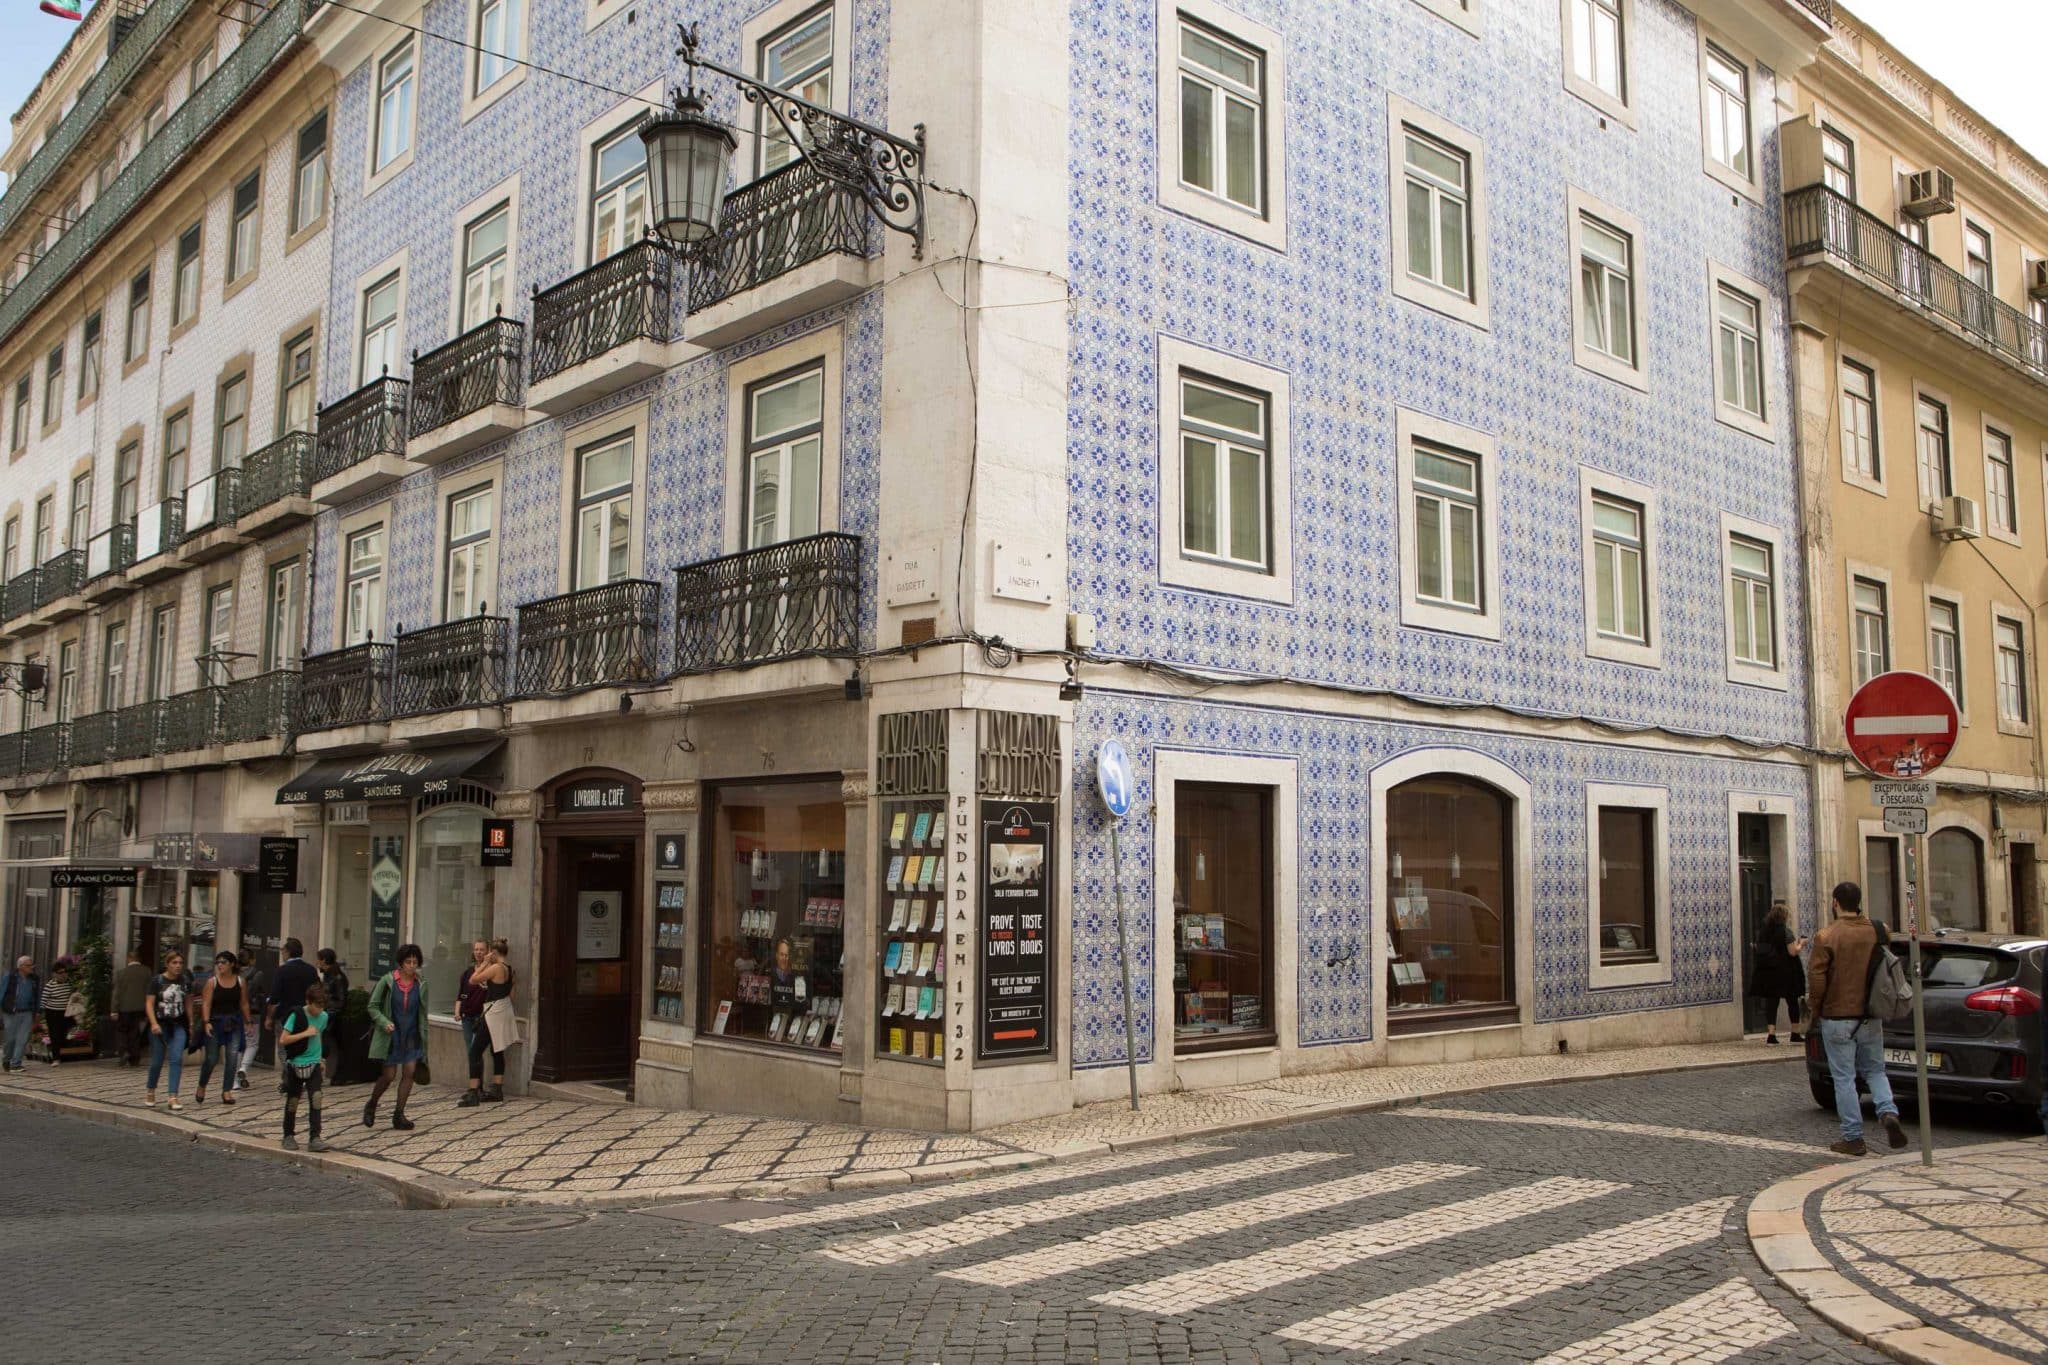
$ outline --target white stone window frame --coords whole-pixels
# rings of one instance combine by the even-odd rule
[[[1169,587],[1290,605],[1294,602],[1292,535],[1291,426],[1288,373],[1163,334],[1158,339],[1157,452],[1160,496],[1157,549],[1161,584]],[[1181,549],[1183,503],[1179,382],[1183,371],[1191,371],[1266,395],[1268,435],[1267,489],[1269,566],[1267,573],[1184,556]]]
[[[1662,630],[1657,607],[1660,594],[1659,580],[1661,556],[1657,542],[1660,517],[1658,492],[1651,487],[1589,466],[1579,467],[1579,498],[1582,550],[1585,652],[1591,657],[1651,668],[1662,668]],[[1643,607],[1646,642],[1637,642],[1605,635],[1599,630],[1597,616],[1597,566],[1594,503],[1598,494],[1637,504],[1642,515]]]
[[[1851,486],[1883,497],[1888,495],[1888,481],[1897,453],[1885,436],[1883,418],[1884,370],[1876,355],[1838,341],[1835,371],[1835,416],[1832,437],[1836,445],[1842,481]],[[1872,437],[1877,469],[1875,478],[1861,474],[1851,464],[1843,427],[1844,405],[1840,396],[1843,370],[1846,364],[1854,364],[1869,372],[1872,378]]]
[[[578,272],[595,263],[590,258],[596,149],[628,128],[648,107],[664,103],[664,91],[659,81],[641,89],[634,97],[622,100],[606,108],[602,114],[584,125],[578,136],[577,152],[573,266]],[[610,6],[627,8],[630,0],[609,0]]]
[[[1953,699],[1958,709],[1960,726],[1967,727],[1971,722],[1968,700],[1973,679],[1968,657],[1967,599],[1965,595],[1955,589],[1928,584],[1923,587],[1923,645],[1926,651],[1926,673],[1932,678],[1934,604],[1939,603],[1952,610],[1956,625],[1959,690]]]
[[[2006,602],[1995,600],[1989,604],[1991,676],[1994,703],[1993,712],[1998,733],[2029,738],[2035,733],[2040,702],[2034,664],[2038,650],[2033,635],[2033,616],[2025,610]],[[2018,626],[2021,650],[2020,667],[2021,694],[2026,713],[2024,721],[2008,718],[1998,695],[1999,685],[2000,626],[2003,622]]]
[[[1158,0],[1155,52],[1157,94],[1155,154],[1159,203],[1172,211],[1282,253],[1287,250],[1285,132],[1287,117],[1285,54],[1281,34],[1211,0]],[[1258,51],[1261,57],[1262,97],[1261,116],[1262,208],[1257,212],[1180,183],[1179,25],[1183,16],[1215,31],[1237,45]]]
[[[1391,245],[1389,268],[1394,296],[1486,330],[1490,327],[1490,287],[1488,221],[1484,144],[1477,135],[1391,92],[1388,96],[1388,172]],[[1409,127],[1465,157],[1467,169],[1466,204],[1469,296],[1462,296],[1431,282],[1412,277],[1406,268],[1408,237],[1405,189],[1406,168],[1405,133]]]
[[[1620,22],[1620,46],[1619,57],[1622,91],[1620,98],[1577,76],[1573,68],[1574,29],[1573,0],[1560,0],[1560,59],[1564,89],[1629,129],[1637,128],[1637,119],[1633,96],[1638,87],[1635,57],[1637,21],[1635,0],[1619,0]]]
[[[1724,866],[1729,897],[1727,921],[1731,962],[1741,963],[1745,936],[1745,916],[1742,901],[1740,817],[1745,814],[1769,817],[1772,900],[1783,900],[1792,912],[1795,931],[1799,924],[1803,893],[1800,886],[1800,859],[1796,856],[1798,832],[1808,818],[1797,810],[1794,797],[1733,789],[1726,794],[1725,857]],[[1728,1002],[1740,1004],[1748,985],[1739,974],[1731,971]],[[1803,788],[1806,770],[1797,768]]]
[[[476,595],[487,607],[497,602],[497,609],[488,611],[493,616],[511,616],[497,594],[503,580],[502,566],[505,541],[504,475],[502,458],[496,458],[482,465],[450,473],[438,480],[433,491],[434,520],[431,609],[433,619],[446,624],[446,584],[450,536],[449,513],[452,500],[488,489],[492,498],[492,562],[487,590]]]
[[[1855,559],[1844,559],[1845,608],[1844,613],[1847,635],[1846,674],[1852,693],[1856,685],[1857,659],[1859,651],[1859,613],[1856,601],[1856,587],[1859,579],[1882,589],[1884,605],[1883,630],[1883,667],[1880,672],[1894,671],[1900,667],[1897,624],[1898,608],[1891,569]]]
[[[516,173],[456,210],[452,217],[450,262],[452,276],[448,306],[447,335],[451,340],[461,334],[463,299],[467,266],[467,235],[470,228],[502,204],[507,209],[506,258],[503,317],[515,317],[520,299],[517,289],[520,212],[520,176]]]
[[[1707,176],[1756,203],[1762,203],[1762,145],[1759,110],[1769,113],[1771,103],[1759,101],[1759,88],[1763,82],[1762,69],[1753,54],[1702,22],[1697,25],[1697,76],[1699,87],[1702,165]],[[1745,130],[1748,142],[1747,152],[1751,173],[1748,177],[1715,159],[1712,153],[1710,137],[1713,86],[1709,76],[1709,48],[1743,71],[1746,103]]]
[[[2014,546],[2022,545],[2018,441],[2014,424],[1986,411],[1980,411],[1980,443],[1984,496],[1982,510],[1982,524],[1988,536]],[[1993,514],[1991,499],[1993,463],[1991,453],[1994,432],[2005,440],[2008,457],[2007,484],[2011,523],[2010,528],[1999,525]]]
[[[351,306],[349,367],[353,377],[351,393],[381,376],[362,373],[365,332],[367,292],[394,271],[398,277],[398,306],[394,325],[398,342],[395,354],[401,361],[407,356],[408,294],[410,279],[409,247],[405,247],[359,275],[355,281]]]
[[[735,553],[746,547],[745,509],[747,480],[748,394],[762,380],[814,365],[822,367],[822,446],[820,454],[819,518],[821,534],[841,528],[842,445],[844,428],[843,396],[844,327],[836,324],[732,364],[727,370],[726,492],[723,523],[724,552]]]
[[[531,57],[531,19],[535,0],[516,0],[520,7],[516,40],[506,58],[510,68],[488,87],[478,90],[477,83],[484,55],[481,46],[480,19],[485,0],[465,0],[464,21],[465,41],[470,45],[463,50],[459,122],[465,124],[525,83],[529,70],[527,62]],[[509,0],[497,0],[501,5]]]
[[[759,77],[758,61],[761,44],[776,33],[821,8],[820,0],[777,0],[742,22],[740,40],[740,69]],[[851,82],[853,0],[829,0],[831,11],[832,54],[831,69],[833,79],[829,107],[841,113],[848,113]],[[736,185],[754,177],[754,168],[760,164],[759,134],[756,121],[748,117],[733,129],[738,142],[732,161]],[[743,112],[752,115],[759,106],[742,105]],[[772,122],[772,115],[761,114]]]
[[[1638,390],[1647,391],[1649,355],[1647,319],[1646,253],[1643,226],[1638,218],[1575,187],[1568,187],[1566,231],[1571,322],[1575,363],[1582,368]],[[1627,363],[1591,345],[1587,337],[1580,281],[1582,256],[1581,223],[1588,216],[1629,237],[1630,269],[1629,287],[1634,343],[1634,364]]]
[[[384,531],[382,620],[378,623],[378,639],[384,643],[396,640],[394,624],[390,619],[391,591],[394,579],[393,526],[396,504],[388,497],[345,518],[337,524],[333,544],[336,563],[333,569],[336,594],[331,628],[333,647],[338,650],[364,643],[361,639],[350,638],[347,630],[349,573],[348,548],[352,537],[380,525]],[[270,608],[268,572],[266,567],[264,611],[267,619]]]
[[[1483,0],[1415,0],[1425,9],[1475,37],[1484,36],[1484,23]]]
[[[424,87],[422,79],[423,37],[421,33],[408,31],[400,38],[380,47],[367,59],[369,78],[366,137],[363,155],[363,198],[373,194],[413,164],[418,148],[421,98]],[[384,63],[408,42],[413,46],[412,97],[410,101],[406,149],[381,168],[376,163],[380,126],[381,81]],[[422,7],[395,17],[395,21],[416,30],[422,26],[423,11]],[[329,134],[331,147],[335,128],[330,113]]]
[[[1775,322],[1772,297],[1758,282],[1710,258],[1707,264],[1707,294],[1713,406],[1716,418],[1721,424],[1766,441],[1774,441],[1780,395],[1773,392],[1771,378],[1776,367],[1771,342]],[[1724,402],[1722,397],[1724,374],[1721,346],[1720,294],[1723,288],[1738,294],[1755,305],[1757,311],[1758,395],[1762,410],[1761,416]]]
[[[1399,503],[1400,619],[1403,626],[1496,641],[1502,636],[1499,494],[1501,469],[1496,438],[1491,434],[1406,408],[1396,408],[1396,472]],[[1418,592],[1418,542],[1414,508],[1413,450],[1417,441],[1447,448],[1475,459],[1479,465],[1480,551],[1479,582],[1482,596],[1480,612],[1471,612],[1422,600]]]
[[[1720,515],[1720,550],[1721,572],[1719,589],[1727,678],[1728,682],[1786,692],[1791,688],[1786,653],[1787,578],[1788,566],[1785,550],[1786,533],[1780,528],[1724,511]],[[1729,585],[1734,577],[1731,550],[1732,538],[1740,536],[1770,547],[1772,563],[1774,665],[1768,668],[1736,658],[1733,646],[1733,627]]]
[[[1909,415],[1912,435],[1913,487],[1916,504],[1923,513],[1938,505],[1942,496],[1961,494],[1957,472],[1957,422],[1955,402],[1949,392],[1916,378],[1913,383],[1913,397]],[[1923,399],[1941,407],[1945,416],[1946,466],[1947,494],[1938,493],[1933,498],[1922,498],[1920,491],[1920,435],[1919,409]],[[1936,477],[1940,477],[1942,471],[1936,470]]]
[[[577,479],[579,453],[605,441],[631,433],[633,440],[633,475],[627,579],[645,578],[644,544],[647,515],[651,402],[646,400],[562,430],[560,438],[561,473],[557,524],[561,529],[557,560],[557,594],[575,591]]]
[[[1589,782],[1585,785],[1588,965],[1593,990],[1669,983],[1673,978],[1671,931],[1669,792],[1665,787]],[[1651,911],[1654,924],[1654,958],[1644,962],[1603,965],[1601,958],[1601,924],[1602,864],[1599,823],[1602,809],[1618,808],[1653,812],[1651,855],[1653,882]]]

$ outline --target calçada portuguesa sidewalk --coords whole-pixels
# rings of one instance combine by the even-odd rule
[[[458,1086],[421,1087],[408,1108],[418,1127],[406,1133],[389,1128],[390,1095],[374,1130],[359,1123],[367,1085],[326,1091],[327,1153],[283,1152],[275,1073],[258,1069],[234,1106],[191,1102],[191,1067],[181,1114],[144,1106],[143,1072],[108,1061],[51,1068],[35,1065],[0,1082],[0,1101],[213,1143],[233,1150],[369,1177],[417,1207],[639,1203],[658,1198],[772,1197],[966,1177],[998,1170],[1516,1086],[1797,1059],[1749,1041],[1345,1071],[1145,1098],[1137,1115],[1121,1099],[973,1134],[938,1134],[724,1114],[518,1098],[468,1109],[457,1108]]]
[[[1823,1169],[1784,1181],[1759,1195],[1748,1212],[1749,1233],[1757,1253],[1778,1280],[1837,1328],[1901,1360],[1958,1365],[2048,1358],[2048,1143],[2031,1140],[1938,1152],[1933,1167],[1922,1167],[1917,1149],[1874,1166],[1864,1163]]]

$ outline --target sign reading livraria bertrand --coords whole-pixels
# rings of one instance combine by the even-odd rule
[[[1051,1055],[1051,936],[1049,883],[1053,874],[1052,823],[1055,811],[1053,803],[988,800],[982,803],[981,963],[977,1055],[982,1061]]]

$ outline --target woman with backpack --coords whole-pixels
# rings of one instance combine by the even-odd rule
[[[1779,1044],[1776,1028],[1780,1001],[1784,1004],[1792,1043],[1801,1043],[1801,1002],[1806,990],[1805,974],[1800,957],[1806,945],[1791,926],[1789,909],[1783,901],[1775,901],[1762,926],[1752,954],[1753,965],[1748,993],[1763,1001],[1766,1013],[1767,1045]]]

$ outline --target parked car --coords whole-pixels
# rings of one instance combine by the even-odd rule
[[[2014,1104],[2031,1113],[2038,1108],[2043,1092],[2044,1039],[2043,1030],[2044,959],[2048,959],[2048,940],[2039,936],[1939,930],[1921,940],[1930,1100]],[[1915,1072],[1913,1025],[1911,1016],[1887,1023],[1883,1034],[1888,1078],[1902,1105],[1914,1102]],[[1833,1085],[1817,1032],[1806,1033],[1807,1071],[1815,1103],[1833,1108]],[[1894,935],[1890,949],[1904,959],[1910,951],[1905,936]]]

